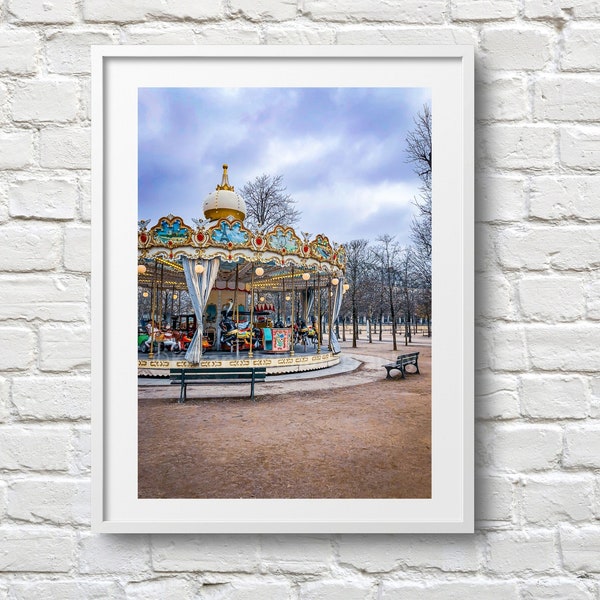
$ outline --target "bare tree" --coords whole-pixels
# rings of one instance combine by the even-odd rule
[[[413,201],[419,212],[413,219],[411,225],[411,238],[414,244],[414,250],[410,253],[412,277],[418,290],[419,306],[421,313],[426,316],[428,328],[428,335],[431,336],[431,281],[432,227],[432,118],[430,106],[425,104],[414,120],[415,128],[408,133],[406,140],[407,162],[413,163],[415,172],[420,178],[422,182],[419,196]],[[406,271],[409,265],[405,264]]]
[[[414,266],[414,251],[411,247],[407,247],[402,251],[400,259],[400,281],[402,297],[402,303],[404,327],[405,346],[412,342],[411,323],[414,314],[415,296],[418,291]]]
[[[350,286],[349,293],[350,297],[349,302],[351,308],[353,327],[353,338],[352,347],[357,347],[359,309],[366,286],[364,285],[366,272],[367,272],[369,255],[368,250],[368,241],[364,239],[357,239],[344,244],[347,258],[345,275],[347,281]]]
[[[414,120],[415,126],[408,134],[406,140],[406,148],[407,162],[413,163],[415,173],[419,176],[422,182],[419,197],[415,198],[414,203],[417,207],[419,212],[411,224],[411,233],[413,241],[417,246],[423,248],[431,255],[432,213],[432,119],[430,106],[425,104]]]
[[[377,258],[380,271],[385,290],[386,298],[390,312],[392,327],[392,332],[393,350],[397,350],[396,308],[398,303],[398,295],[400,271],[400,257],[402,250],[393,237],[386,234],[377,238],[378,244],[374,251],[374,253]]]
[[[428,249],[417,244],[413,250],[412,257],[412,264],[414,275],[415,284],[418,290],[416,304],[421,316],[426,319],[427,325],[427,335],[431,338],[431,314],[432,298],[431,294],[432,284],[431,251],[431,244]]]
[[[432,120],[431,109],[428,104],[424,104],[422,111],[418,112],[414,119],[415,127],[407,135],[406,139],[407,145],[406,150],[407,158],[407,162],[413,163],[415,172],[424,183],[431,182],[432,166]]]
[[[382,341],[382,326],[383,316],[388,306],[386,280],[378,247],[369,247],[367,250],[367,256],[365,262],[363,280],[363,292],[361,296],[360,310],[367,320],[367,332],[369,343],[373,343],[373,334],[377,332],[377,323],[379,323],[379,341]]]
[[[286,191],[282,175],[273,176],[262,174],[252,181],[245,184],[240,193],[246,204],[246,224],[252,227],[257,227],[268,230],[277,224],[292,225],[300,219],[300,213],[295,207],[295,201]]]
[[[411,238],[416,247],[423,250],[429,256],[431,256],[432,248],[432,199],[430,185],[424,186],[423,187],[419,198],[415,199],[414,203],[419,210],[419,215],[414,217],[411,224]]]

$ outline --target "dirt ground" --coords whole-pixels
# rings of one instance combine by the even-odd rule
[[[407,349],[403,344],[394,352],[390,341],[368,343],[361,339],[358,348],[352,349],[349,342],[342,343],[343,354],[361,360],[361,366],[354,372],[307,380],[257,384],[258,402],[248,401],[249,385],[222,386],[218,393],[206,396],[209,386],[196,386],[185,404],[177,404],[178,387],[170,386],[152,389],[139,387],[139,466],[138,495],[142,498],[431,498],[431,347],[428,339],[419,335]],[[403,352],[419,351],[420,374],[386,381],[383,365]]]

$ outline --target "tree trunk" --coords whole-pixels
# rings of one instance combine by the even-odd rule
[[[392,328],[393,350],[397,351],[396,326],[396,320],[394,307],[392,293],[390,287],[390,313],[392,324]]]
[[[353,334],[352,347],[355,348],[357,347],[358,331],[358,316],[356,306],[357,305],[353,304],[352,312],[352,316]]]

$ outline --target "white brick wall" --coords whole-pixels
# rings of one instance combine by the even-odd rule
[[[68,581],[61,580],[21,581],[15,581],[11,586],[12,599],[17,600],[80,600],[84,598],[88,600],[121,600],[125,597],[121,586],[115,582],[98,582],[74,578]],[[182,600],[186,600],[183,595]]]
[[[15,424],[6,424],[1,427],[0,446],[0,467],[3,471],[22,472],[43,471],[54,472],[68,470],[71,456],[71,433],[66,426],[47,425],[34,426]]]
[[[487,568],[493,573],[499,575],[507,575],[526,572],[531,573],[550,574],[558,572],[559,560],[559,554],[556,534],[550,530],[534,530],[530,531],[506,531],[489,534],[487,538],[488,548],[488,555]]]
[[[37,523],[44,522],[58,524],[90,525],[90,489],[89,482],[64,479],[36,479],[18,480],[9,485],[7,513],[8,518],[20,521]]]
[[[76,182],[63,179],[47,179],[29,179],[16,182],[9,187],[8,194],[10,216],[17,217],[66,220],[72,220],[75,216],[75,210],[78,196]]]
[[[35,0],[11,0],[8,8],[9,12],[8,21],[14,23],[71,23],[75,21],[77,16],[77,2],[74,0],[55,0],[50,3],[39,2]]]
[[[493,25],[483,29],[481,41],[481,56],[485,66],[491,70],[507,70],[530,71],[543,70],[549,63],[553,55],[554,39],[552,30],[548,27],[542,26],[535,26]]]
[[[38,57],[41,50],[41,45],[39,41],[39,37],[35,29],[30,30],[10,29],[3,22],[0,31],[0,73],[19,74],[23,74],[34,73],[38,67]]]
[[[529,216],[535,219],[559,221],[565,219],[598,220],[600,216],[600,178],[591,174],[587,176],[570,176],[560,177],[540,176],[532,179],[529,200]]]
[[[0,568],[3,572],[68,573],[71,569],[75,557],[76,541],[73,533],[63,530],[51,527],[35,529],[11,526],[12,527],[0,527]]]
[[[31,131],[14,130],[10,131],[0,131],[0,170],[18,169],[26,167],[33,162],[33,135]]]
[[[0,355],[0,598],[57,600],[104,599],[352,600],[541,599],[598,600],[600,596],[600,277],[600,31],[600,3],[595,0],[413,0],[402,2],[334,0],[143,0],[129,3],[112,0],[0,0],[0,338],[4,350]],[[474,44],[477,51],[476,267],[477,371],[476,503],[477,533],[472,536],[158,536],[100,536],[89,533],[90,453],[89,299],[90,213],[89,45],[118,43],[151,44]]]
[[[71,121],[76,117],[78,99],[77,94],[77,86],[75,80],[54,80],[50,81],[38,80],[29,80],[17,85],[13,91],[12,110],[12,117],[15,122],[62,122]]]
[[[89,168],[90,158],[90,132],[88,128],[76,126],[56,127],[42,129],[40,133],[40,166],[50,168],[83,169]]]
[[[260,564],[259,553],[259,540],[253,536],[175,536],[162,535],[152,537],[152,566],[155,571],[162,572],[208,571],[213,572],[241,572],[250,573],[258,569]],[[310,555],[305,558],[310,559]]]
[[[597,25],[582,23],[573,23],[565,30],[563,51],[560,61],[560,67],[565,71],[580,71],[585,72],[589,70],[598,70],[600,67],[600,41],[598,37],[599,29]]]

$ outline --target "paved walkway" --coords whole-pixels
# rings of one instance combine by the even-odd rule
[[[381,367],[390,361],[373,355],[355,354],[345,351],[342,356],[339,364],[327,369],[282,375],[268,376],[266,382],[257,384],[255,388],[255,396],[259,398],[266,395],[294,393],[296,391],[320,391],[326,388],[342,388],[364,384],[380,379],[385,379],[385,370]],[[147,378],[139,378],[139,399],[175,399],[178,395],[178,387],[169,385],[169,379]],[[189,386],[187,394],[188,398],[215,397],[248,397],[249,384],[236,386],[215,384],[215,385]]]

